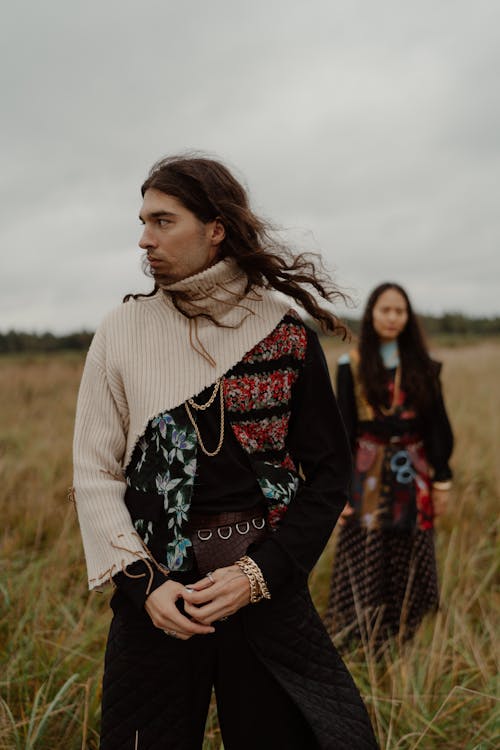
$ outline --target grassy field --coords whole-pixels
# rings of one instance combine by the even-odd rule
[[[79,355],[0,358],[0,697],[0,750],[97,748],[103,649],[109,620],[108,596],[87,592],[84,565],[75,512],[67,497],[71,479],[71,446],[75,399],[83,361]],[[384,661],[374,662],[361,646],[345,658],[366,702],[382,748],[389,750],[488,750],[500,747],[498,700],[498,518],[500,478],[500,388],[500,342],[487,342],[469,347],[440,348],[446,399],[457,438],[453,462],[455,477],[452,505],[436,531],[442,593],[442,610],[423,624],[414,641],[403,651],[394,648]],[[320,612],[324,609],[335,540],[335,532],[311,577],[313,596]],[[215,714],[210,713],[205,750],[219,750],[221,746]],[[342,346],[329,344],[327,354],[331,368]]]

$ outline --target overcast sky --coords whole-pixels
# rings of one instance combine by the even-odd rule
[[[341,285],[351,291],[359,311],[373,285],[388,279],[403,283],[420,312],[462,311],[474,315],[500,315],[499,281],[500,261],[500,2],[494,0],[213,0],[80,0],[18,0],[3,7],[0,35],[2,106],[0,329],[69,331],[93,328],[127,291],[147,291],[152,284],[140,271],[139,186],[158,157],[192,148],[223,159],[247,185],[255,209],[289,231],[287,236],[304,249],[320,250]]]

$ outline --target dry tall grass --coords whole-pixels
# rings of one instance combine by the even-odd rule
[[[75,355],[46,357],[25,357],[0,360],[0,516],[3,524],[0,539],[0,645],[1,657],[0,750],[97,748],[102,657],[109,615],[106,595],[87,594],[82,553],[74,510],[66,498],[71,479],[71,438],[75,399],[83,359]],[[459,349],[442,350],[446,396],[457,439],[453,463],[456,477],[453,503],[447,517],[438,525],[437,540],[442,586],[442,610],[424,624],[409,647],[399,652],[396,646],[384,662],[374,662],[361,647],[345,658],[370,711],[382,748],[389,750],[431,749],[485,750],[499,746],[497,629],[498,625],[498,547],[496,543],[499,490],[499,404],[500,343],[491,343]],[[320,612],[325,606],[335,534],[312,575],[311,586]],[[214,714],[210,715],[205,750],[220,750],[220,739]],[[327,349],[332,368],[339,347]]]

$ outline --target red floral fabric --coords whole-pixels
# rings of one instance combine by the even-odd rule
[[[249,352],[243,357],[242,362],[247,363],[254,363],[262,361],[271,361],[283,356],[290,356],[297,360],[304,360],[307,343],[307,332],[303,325],[283,321],[276,327],[272,333],[260,342]]]
[[[297,370],[289,369],[268,372],[242,376],[227,376],[224,381],[224,397],[226,409],[230,412],[247,412],[258,409],[267,408],[289,403],[291,396],[291,389],[298,376]]]

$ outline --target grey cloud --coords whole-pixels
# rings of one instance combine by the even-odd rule
[[[432,312],[459,308],[468,313],[499,314],[494,278],[498,275],[497,249],[500,232],[497,206],[500,124],[498,94],[500,6],[494,2],[457,0],[406,2],[400,0],[324,2],[195,2],[187,3],[107,0],[99,4],[49,0],[42,4],[31,1],[8,6],[0,33],[2,61],[0,77],[4,105],[1,192],[3,220],[1,226],[0,327],[68,329],[94,325],[130,288],[148,288],[149,282],[140,275],[137,251],[139,187],[151,163],[162,154],[198,147],[224,159],[248,185],[255,207],[309,246],[322,249],[326,259],[360,300],[381,278],[396,277],[413,290],[419,307]]]

